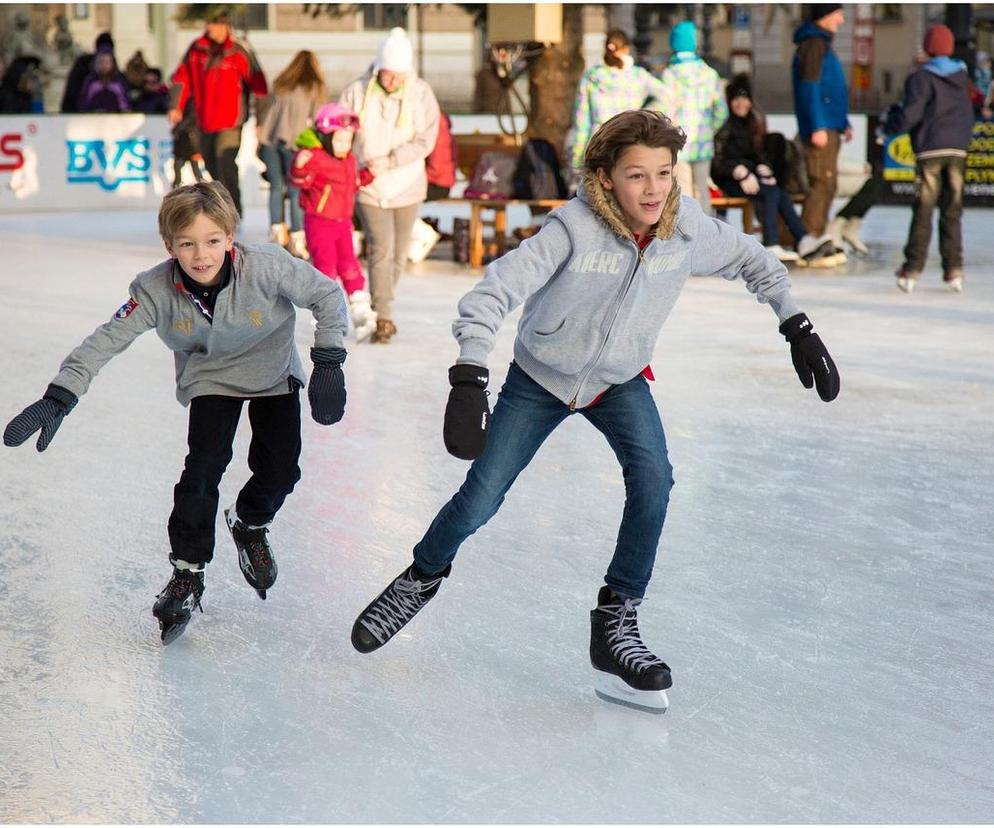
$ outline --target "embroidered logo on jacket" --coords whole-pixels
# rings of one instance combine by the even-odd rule
[[[188,336],[192,334],[192,319],[182,319],[174,322],[172,326],[173,330]]]
[[[137,301],[133,298],[129,298],[129,300],[125,303],[116,311],[115,316],[118,319],[124,319],[128,318],[138,305]]]
[[[568,269],[575,273],[596,273],[621,274],[628,257],[625,253],[614,253],[603,250],[593,250],[576,254],[570,262]],[[687,250],[646,257],[643,260],[643,270],[650,275],[677,268],[685,261]]]
[[[250,321],[253,326],[258,328],[263,326],[263,317],[261,311],[250,311],[248,315]]]

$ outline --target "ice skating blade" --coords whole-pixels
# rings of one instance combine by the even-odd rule
[[[657,714],[665,713],[669,705],[668,698],[665,690],[651,691],[643,691],[632,688],[617,676],[601,671],[595,670],[595,693],[601,700],[630,707],[645,712]]]
[[[161,629],[161,639],[164,646],[170,644],[182,635],[187,625],[186,623],[163,623]]]

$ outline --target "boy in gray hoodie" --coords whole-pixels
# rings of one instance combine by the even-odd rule
[[[271,521],[300,476],[298,461],[301,447],[299,391],[307,382],[293,339],[297,307],[308,307],[317,319],[308,394],[313,419],[326,426],[343,418],[346,395],[342,365],[345,359],[346,304],[339,285],[274,244],[248,245],[233,242],[239,214],[225,186],[212,181],[178,188],[165,195],[159,213],[159,230],[171,258],[138,275],[130,285],[128,301],[68,355],[40,401],[31,404],[5,427],[4,445],[19,446],[40,429],[37,451],[45,451],[62,422],[106,362],[127,348],[136,337],[152,328],[174,353],[178,401],[189,408],[189,453],[174,493],[174,505],[168,524],[173,575],[153,607],[166,645],[181,634],[204,593],[204,567],[212,560],[219,482],[232,456],[232,444],[244,401],[248,401],[252,435],[247,462],[253,474],[224,516],[238,550],[240,566],[247,581],[264,600],[277,575],[276,560],[266,536]]]
[[[440,511],[414,550],[414,560],[358,617],[351,632],[354,647],[365,654],[385,645],[438,591],[462,542],[495,515],[511,485],[552,431],[566,418],[578,412],[605,436],[622,465],[627,500],[614,553],[592,614],[590,652],[599,696],[655,711],[666,709],[671,669],[641,642],[636,612],[649,582],[673,481],[662,425],[646,381],[658,333],[690,274],[717,274],[731,280],[740,276],[760,303],[768,303],[777,315],[801,382],[830,402],[841,387],[835,365],[807,317],[793,303],[784,266],[755,240],[704,214],[696,200],[681,196],[671,174],[686,135],[660,113],[635,109],[612,117],[594,135],[585,152],[583,180],[578,197],[552,212],[539,233],[489,266],[484,279],[461,300],[453,330],[461,355],[449,370],[450,390],[443,431],[446,449],[456,457],[474,460],[462,487]],[[504,317],[523,301],[525,305],[514,346],[514,357],[491,418],[486,398],[487,358]]]

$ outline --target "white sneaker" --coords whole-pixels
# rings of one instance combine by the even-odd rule
[[[868,255],[869,250],[864,242],[860,239],[859,235],[862,219],[858,218],[851,218],[846,220],[845,225],[842,231],[842,237],[851,247],[853,251],[861,255]]]
[[[367,338],[375,331],[378,315],[371,307],[371,298],[369,293],[363,290],[359,290],[354,292],[349,296],[350,314],[355,331],[356,341],[360,342]]]
[[[817,258],[823,256],[834,255],[834,250],[835,246],[830,235],[826,234],[817,237],[811,234],[805,234],[797,244],[797,251],[800,257],[807,259]]]
[[[786,249],[778,244],[766,246],[766,250],[778,258],[779,261],[784,262],[794,262],[798,261],[800,257],[798,253]]]
[[[269,240],[273,243],[283,247],[287,246],[289,239],[289,234],[286,225],[281,223],[271,225]]]
[[[831,239],[834,245],[838,249],[842,249],[844,243],[843,238],[847,222],[845,218],[836,217],[829,222],[826,228],[826,233]]]
[[[897,272],[897,287],[902,291],[906,293],[911,293],[914,289],[917,278],[917,274],[909,271],[902,271]]]
[[[307,248],[305,234],[303,230],[290,232],[287,250],[294,256],[309,262],[311,257]]]

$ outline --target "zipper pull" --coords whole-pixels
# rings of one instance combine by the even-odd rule
[[[570,401],[569,406],[569,410],[572,412],[576,410],[576,397],[575,397]]]

